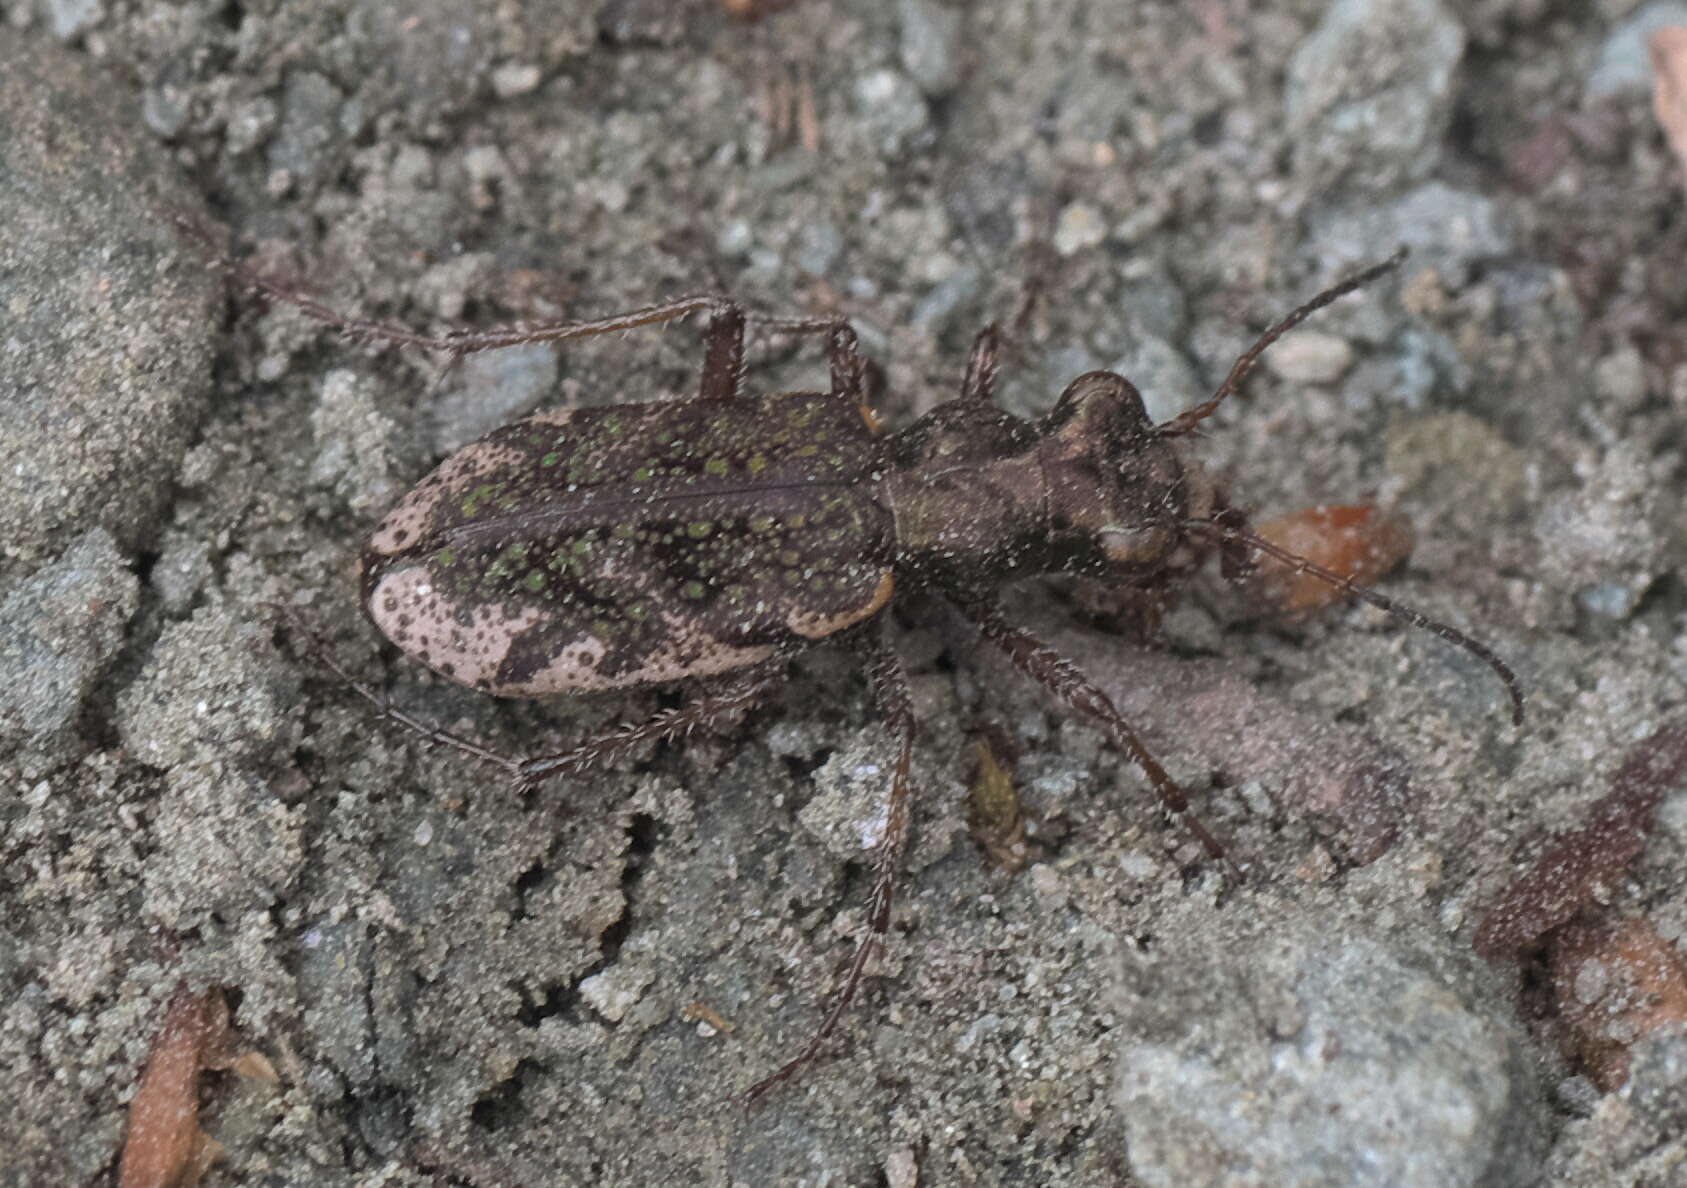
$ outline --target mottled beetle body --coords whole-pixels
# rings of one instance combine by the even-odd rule
[[[856,410],[823,394],[798,393],[721,402],[677,401],[546,412],[501,428],[450,457],[387,516],[370,540],[364,563],[365,606],[376,625],[407,653],[455,680],[489,693],[514,697],[602,690],[710,676],[765,663],[877,613],[891,599],[894,525],[875,490],[885,451]]]
[[[815,1057],[855,993],[873,947],[887,934],[893,893],[909,831],[914,714],[904,672],[877,620],[898,592],[919,587],[943,596],[1025,674],[1100,727],[1146,776],[1162,807],[1221,861],[1226,851],[1189,811],[1186,799],[1099,686],[997,609],[995,589],[1033,574],[1070,573],[1162,597],[1215,551],[1230,578],[1247,575],[1259,553],[1475,653],[1504,680],[1519,723],[1523,696],[1514,674],[1484,645],[1253,534],[1189,451],[1189,434],[1238,388],[1265,348],[1311,313],[1397,265],[1398,256],[1323,292],[1261,335],[1210,399],[1160,425],[1148,420],[1138,391],[1121,376],[1097,370],[1072,380],[1046,417],[1030,423],[993,406],[998,332],[989,326],[976,338],[959,395],[898,434],[877,436],[863,412],[867,366],[849,326],[839,318],[753,319],[773,331],[825,334],[831,375],[829,390],[754,397],[741,391],[747,314],[720,297],[687,298],[592,321],[433,336],[350,318],[230,264],[246,282],[358,337],[424,347],[456,359],[478,351],[616,332],[702,313],[710,317],[699,392],[690,398],[541,413],[498,430],[447,459],[380,523],[364,552],[363,605],[375,624],[409,655],[471,688],[509,697],[686,682],[698,690],[689,701],[639,722],[611,726],[556,754],[514,759],[408,718],[364,685],[357,688],[396,719],[503,768],[524,783],[581,771],[641,745],[721,722],[761,701],[777,685],[785,657],[826,637],[842,639],[859,654],[896,749],[864,933],[831,1009],[800,1054],[748,1091],[753,1101]]]
[[[951,402],[896,436],[877,438],[853,406],[828,394],[800,392],[716,402],[678,400],[542,413],[499,429],[448,458],[383,519],[364,553],[364,602],[374,623],[406,653],[462,684],[502,697],[587,692],[712,676],[773,661],[873,616],[888,604],[898,579],[982,591],[1020,574],[1072,572],[1120,583],[1164,580],[1199,561],[1209,542],[1189,539],[1182,521],[1212,512],[1213,486],[1177,442],[1156,443],[1135,389],[1118,377],[1098,371],[1076,380],[1039,426],[974,402]]]

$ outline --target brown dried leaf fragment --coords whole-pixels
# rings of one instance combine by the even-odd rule
[[[119,1172],[119,1188],[167,1188],[196,1184],[207,1169],[220,1157],[223,1149],[198,1126],[198,1076],[206,1064],[206,1052],[226,1045],[229,1014],[220,994],[214,990],[194,995],[183,984],[174,993],[130,1107],[128,1129]]]
[[[1363,586],[1383,577],[1409,554],[1414,544],[1410,528],[1402,518],[1385,514],[1372,505],[1318,505],[1257,525],[1254,531],[1265,540]],[[1268,560],[1253,570],[1246,588],[1275,611],[1291,617],[1307,615],[1343,600],[1344,591],[1310,574],[1298,573]]]
[[[1031,859],[1018,792],[1011,772],[1000,762],[988,741],[980,740],[974,745],[979,765],[969,793],[968,821],[972,837],[993,864],[1011,874],[1024,869]]]
[[[1687,27],[1669,26],[1656,31],[1649,40],[1649,51],[1655,75],[1653,102],[1654,114],[1682,168],[1683,182],[1687,185]]]
[[[1618,1088],[1628,1079],[1630,1047],[1663,1026],[1687,1022],[1687,962],[1645,919],[1633,918],[1611,930],[1578,925],[1565,929],[1553,948],[1552,984],[1568,1039],[1588,1076],[1605,1092]]]
[[[1613,778],[1610,791],[1591,807],[1586,824],[1561,837],[1485,916],[1473,939],[1476,950],[1491,960],[1517,955],[1535,944],[1544,934],[1569,922],[1593,898],[1598,888],[1619,878],[1644,847],[1656,807],[1665,792],[1679,783],[1687,772],[1687,716],[1670,722],[1631,749]]]
[[[198,1079],[205,1069],[229,1070],[244,1078],[279,1081],[270,1060],[254,1050],[236,1050],[227,1004],[217,988],[195,995],[182,984],[173,994],[129,1110],[129,1123],[119,1171],[119,1188],[175,1188],[195,1185],[222,1153],[222,1147],[198,1126]]]
[[[796,0],[720,0],[721,6],[728,16],[741,21],[752,22],[781,11],[792,6]]]

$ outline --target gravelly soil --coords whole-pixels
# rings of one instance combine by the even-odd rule
[[[1643,33],[1687,6],[1390,3],[799,2],[749,25],[702,1],[9,3],[0,46],[0,952],[0,1065],[13,1071],[0,1183],[109,1183],[128,1099],[175,985],[226,986],[243,1039],[275,1063],[280,1085],[208,1076],[205,1124],[227,1150],[207,1184],[1670,1184],[1684,1161],[1681,1040],[1638,1043],[1631,1088],[1602,1094],[1568,1055],[1541,980],[1470,953],[1482,909],[1603,791],[1626,750],[1679,710],[1686,671],[1680,419],[1687,410],[1687,188],[1651,114]],[[515,753],[559,746],[593,724],[650,713],[662,698],[500,703],[445,685],[383,645],[356,606],[359,541],[383,511],[450,449],[535,406],[658,398],[696,383],[692,327],[475,358],[433,390],[436,360],[342,342],[311,319],[229,288],[173,218],[202,223],[261,271],[354,313],[440,327],[592,315],[713,288],[770,311],[845,312],[885,371],[880,413],[900,426],[953,393],[972,333],[1036,297],[1005,364],[1002,403],[1036,416],[1084,369],[1123,370],[1164,418],[1208,394],[1254,333],[1326,282],[1408,244],[1400,274],[1318,316],[1211,426],[1205,457],[1262,517],[1318,502],[1380,502],[1410,523],[1418,547],[1384,590],[1489,642],[1527,683],[1529,723],[1513,730],[1496,680],[1473,659],[1362,607],[1278,625],[1215,577],[1196,583],[1149,647],[1106,625],[1095,596],[1055,582],[1012,590],[1007,604],[1113,694],[1249,874],[1240,887],[1156,813],[1140,775],[1093,729],[1064,715],[935,602],[896,608],[921,723],[917,835],[889,946],[826,1061],[752,1115],[734,1096],[806,1040],[859,935],[868,869],[857,845],[888,750],[849,658],[823,649],[797,660],[788,689],[739,728],[522,798],[488,770],[382,722],[277,620],[275,603],[297,608],[336,656],[411,712]],[[1687,793],[1672,791],[1630,876],[1600,894],[1607,918],[1643,917],[1679,956],[1687,925]],[[1010,763],[1032,863],[1004,871],[966,827],[979,738]],[[774,390],[825,382],[813,346],[759,343],[751,383]]]

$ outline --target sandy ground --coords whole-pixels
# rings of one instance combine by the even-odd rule
[[[1687,409],[1687,226],[1682,169],[1653,119],[1644,33],[1687,5],[1402,2],[800,1],[751,24],[699,0],[143,3],[8,0],[0,56],[0,1032],[11,1106],[0,1130],[0,1184],[112,1183],[127,1104],[173,988],[223,986],[244,1043],[271,1059],[279,1084],[208,1075],[204,1124],[226,1150],[207,1185],[1683,1184],[1684,1042],[1628,1021],[1634,1081],[1607,1093],[1573,1050],[1542,962],[1486,964],[1470,948],[1485,907],[1601,794],[1629,748],[1680,712],[1686,671],[1680,422]],[[304,316],[231,289],[171,221],[201,219],[258,269],[349,311],[432,328],[593,315],[714,288],[768,311],[844,312],[885,371],[880,413],[901,426],[953,394],[972,334],[1038,295],[1004,368],[1002,404],[1035,417],[1084,369],[1123,370],[1163,418],[1204,397],[1255,333],[1324,284],[1408,244],[1400,274],[1318,316],[1211,425],[1204,457],[1262,517],[1321,502],[1378,502],[1410,524],[1418,547],[1382,589],[1492,645],[1528,686],[1528,723],[1512,728],[1499,682],[1472,658],[1361,606],[1285,627],[1214,575],[1191,586],[1150,645],[1108,627],[1093,595],[1056,582],[1014,588],[1007,605],[1112,693],[1248,872],[1240,886],[1158,813],[1139,773],[929,600],[895,608],[920,720],[916,838],[889,945],[825,1060],[754,1114],[736,1096],[805,1041],[863,926],[865,854],[890,752],[850,658],[822,648],[795,661],[787,690],[737,728],[522,797],[486,768],[380,720],[279,622],[274,605],[296,607],[343,663],[415,714],[515,753],[557,748],[598,722],[650,713],[661,697],[500,703],[442,683],[383,644],[357,608],[359,544],[383,511],[449,451],[533,407],[659,398],[694,384],[699,344],[691,326],[474,358],[433,391],[434,360],[345,342]],[[1633,867],[1599,884],[1592,922],[1642,919],[1677,963],[1687,929],[1687,794],[1670,787]],[[982,739],[1007,766],[1027,834],[1017,871],[967,827]],[[814,347],[759,342],[750,383],[771,390],[824,384]]]

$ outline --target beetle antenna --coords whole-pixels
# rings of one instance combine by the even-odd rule
[[[1399,620],[1429,632],[1475,656],[1489,666],[1504,684],[1511,701],[1513,726],[1521,726],[1524,719],[1524,695],[1522,683],[1513,670],[1487,646],[1462,632],[1362,586],[1299,555],[1282,548],[1242,528],[1206,520],[1190,520],[1186,525],[1227,542],[1242,544],[1291,568],[1295,573],[1309,575],[1374,606]]]
[[[1203,420],[1209,417],[1230,396],[1236,394],[1267,348],[1314,313],[1343,296],[1368,284],[1398,267],[1409,251],[1402,245],[1386,261],[1372,266],[1321,292],[1264,332],[1246,352],[1237,359],[1226,379],[1209,399],[1156,427],[1155,433],[1163,438],[1187,435]]]

